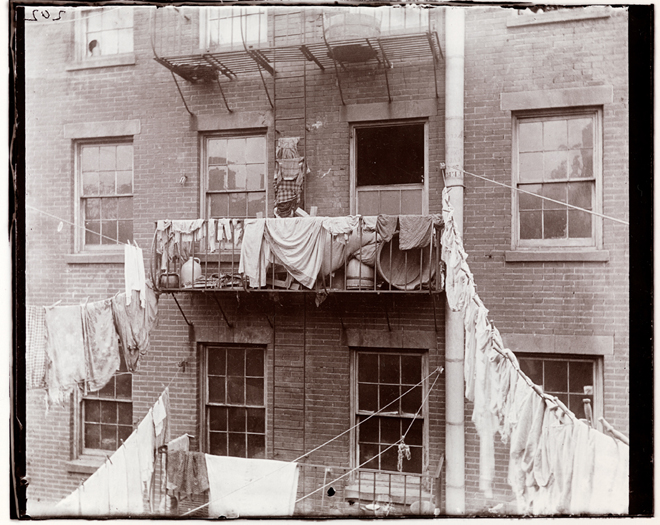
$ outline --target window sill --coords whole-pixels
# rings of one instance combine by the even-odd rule
[[[68,264],[124,264],[124,254],[123,250],[120,252],[88,253],[68,254],[64,256],[65,262]]]
[[[537,13],[513,16],[507,20],[507,27],[519,27],[524,26],[566,22],[590,19],[607,18],[611,16],[611,9],[606,6],[604,7],[597,7],[578,9],[580,8],[553,11],[546,13]]]
[[[515,251],[505,251],[505,262],[584,262],[609,262],[609,251],[605,250],[564,251],[560,250],[544,251],[539,250],[535,251],[526,251],[519,250]]]
[[[66,462],[66,470],[71,473],[92,474],[101,467],[106,460],[106,457],[93,455],[83,455],[77,459]]]
[[[130,65],[134,65],[136,62],[136,57],[134,53],[127,53],[123,54],[114,55],[90,58],[71,64],[66,67],[66,71],[70,71],[108,67]]]

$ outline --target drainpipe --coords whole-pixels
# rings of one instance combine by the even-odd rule
[[[445,302],[445,391],[446,421],[445,425],[446,441],[445,448],[446,464],[446,512],[450,515],[460,515],[465,513],[465,445],[464,422],[464,328],[462,312],[452,312]],[[463,237],[463,173],[455,168],[463,169],[464,153],[463,133],[464,119],[464,57],[465,13],[463,8],[448,7],[445,12],[445,54],[446,60],[445,87],[445,154],[446,174],[445,185],[449,189],[449,198],[454,210],[454,218],[458,232]]]

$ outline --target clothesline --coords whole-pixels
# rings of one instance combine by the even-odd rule
[[[501,186],[521,192],[545,200],[593,215],[620,223],[625,225],[629,225],[629,222],[577,206],[560,201],[515,187],[501,182],[490,179],[486,177],[469,172],[459,168],[450,168],[455,170]]]
[[[116,245],[123,245],[134,246],[129,242],[125,243],[102,234],[93,230],[86,228],[85,226],[79,225],[65,219],[44,211],[28,204],[25,205],[25,206],[42,214],[58,220],[62,222],[83,230],[93,233],[99,237],[113,241]],[[136,244],[134,240],[134,242],[137,247],[137,242]]]
[[[422,384],[434,374],[438,374],[433,383],[420,407],[421,408],[428,397],[440,374],[443,370],[442,367],[438,367],[422,379],[422,380],[392,401],[364,419],[310,451],[287,463],[295,463],[315,452],[356,428],[360,425],[378,414]],[[209,506],[210,501],[182,514],[182,517],[191,514]],[[230,496],[233,492],[241,490],[248,486],[261,480],[266,476],[254,480],[249,484],[238,488],[234,491],[223,496]],[[390,448],[398,444],[398,441],[370,460],[370,461],[379,456]],[[279,469],[268,474],[271,475],[285,467],[284,466]],[[411,429],[412,423],[404,435]],[[357,469],[362,467],[361,464]]]

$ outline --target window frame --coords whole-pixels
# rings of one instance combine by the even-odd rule
[[[132,186],[131,199],[135,198],[135,149],[132,135],[122,137],[110,137],[92,140],[74,140],[74,172],[75,176],[74,193],[74,221],[76,225],[74,239],[74,253],[81,254],[92,254],[123,253],[125,241],[118,238],[116,244],[87,245],[85,241],[85,220],[83,216],[84,212],[82,200],[88,198],[83,196],[82,164],[82,151],[85,146],[107,146],[130,145],[132,149],[132,164],[131,169],[132,175],[131,182]],[[133,238],[135,234],[135,211],[133,211]],[[114,198],[124,198],[130,195],[118,195]]]
[[[269,439],[272,439],[271,431],[269,427],[269,419],[270,415],[268,395],[269,390],[268,369],[268,348],[266,344],[239,343],[205,343],[198,346],[199,357],[199,408],[200,450],[206,453],[210,453],[210,444],[207,411],[209,404],[208,381],[208,363],[209,349],[217,348],[232,349],[261,350],[263,354],[263,404],[260,408],[264,409],[264,455],[263,459],[269,458],[271,454]],[[225,404],[215,404],[215,406],[240,406]],[[245,403],[242,407],[256,407]]]
[[[594,125],[593,166],[593,179],[594,183],[592,211],[602,213],[602,182],[603,142],[602,107],[590,107],[568,108],[557,109],[518,111],[512,113],[512,179],[511,200],[512,205],[511,224],[511,249],[515,251],[574,251],[597,250],[602,249],[602,219],[596,215],[592,215],[592,234],[590,240],[582,240],[590,238],[542,239],[520,239],[520,225],[519,194],[517,190],[520,175],[519,164],[519,122],[546,122],[550,120],[568,119],[589,116],[593,118]],[[571,182],[570,178],[565,181],[561,180],[556,182]],[[578,182],[592,179],[580,179],[575,182]]]
[[[133,57],[135,52],[135,8],[132,6],[115,6],[105,7],[101,6],[99,7],[87,7],[76,9],[75,14],[74,56],[76,63],[80,64],[97,62],[102,63],[112,61],[116,57],[117,60],[123,63],[122,58],[129,57]],[[87,21],[83,13],[97,11],[102,14],[104,8],[108,12],[115,9],[124,9],[129,10],[131,19],[131,50],[127,51],[95,56],[87,56]],[[115,65],[112,62],[104,65]],[[124,30],[129,28],[120,28]]]
[[[357,166],[358,162],[357,155],[357,130],[363,128],[390,127],[420,124],[424,124],[424,164],[423,182],[420,184],[386,184],[363,186],[359,188],[366,188],[366,191],[377,191],[395,188],[403,190],[417,189],[421,189],[421,214],[425,215],[429,213],[429,121],[425,118],[420,119],[402,119],[382,121],[367,121],[350,123],[350,145],[349,149],[350,161],[350,214],[354,215],[359,213],[359,193],[357,183]]]
[[[576,362],[589,362],[593,363],[594,382],[593,386],[592,405],[592,415],[595,428],[602,430],[602,426],[598,419],[604,416],[604,361],[603,356],[582,354],[572,354],[521,352],[516,352],[516,357],[519,362],[523,359],[535,359],[543,361]],[[545,385],[539,385],[546,393]]]
[[[209,193],[207,176],[208,174],[208,141],[214,139],[255,138],[263,138],[264,142],[264,190],[249,190],[241,191],[237,190],[215,191],[212,193],[256,193],[263,192],[265,201],[265,206],[262,212],[264,218],[269,216],[269,178],[268,135],[266,130],[242,130],[228,132],[200,134],[200,165],[201,169],[200,184],[200,216],[206,219],[210,219],[210,211],[208,208],[207,194]],[[239,219],[251,218],[249,217],[235,217]]]
[[[255,41],[246,40],[244,45],[251,49],[267,47],[269,43],[270,32],[268,10],[257,6],[250,6],[256,13],[247,13],[248,7],[230,6],[216,6],[200,6],[200,24],[199,45],[200,49],[209,52],[218,52],[243,50],[244,48],[242,39],[235,40],[233,34],[231,44],[219,44],[212,47],[210,35],[211,23],[210,19],[214,9],[222,9],[226,11],[231,11],[232,14],[221,18],[227,18],[231,20],[235,18],[241,18],[244,14],[248,20],[252,20],[249,17],[257,16],[262,17],[265,25],[265,40],[260,39]],[[244,25],[247,29],[248,24]]]
[[[363,353],[398,355],[415,355],[421,357],[421,379],[425,379],[422,383],[422,403],[421,418],[423,422],[422,439],[422,470],[420,474],[424,475],[427,471],[430,463],[429,456],[429,422],[430,413],[428,396],[429,388],[428,380],[429,354],[429,349],[388,348],[382,347],[350,347],[350,431],[349,435],[350,441],[350,469],[367,468],[360,467],[359,450],[359,428],[357,424],[359,415],[369,415],[359,413],[358,384],[358,354]],[[417,475],[416,473],[410,473],[378,469],[379,472],[386,473]],[[399,419],[410,419],[400,414]]]
[[[378,18],[380,26],[380,33],[385,36],[406,34],[425,33],[432,31],[432,18],[431,16],[432,10],[422,8],[418,6],[408,5],[409,6],[402,5],[398,6],[394,5],[390,5],[380,9],[376,8],[375,15]],[[383,28],[383,13],[391,13],[393,9],[402,10],[404,14],[404,18],[407,18],[410,13],[416,13],[419,17],[419,24],[410,27],[396,28],[392,29],[391,18],[388,28]]]

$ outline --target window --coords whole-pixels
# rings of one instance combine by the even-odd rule
[[[231,217],[236,218],[255,217],[260,212],[266,216],[266,175],[267,171],[266,158],[266,136],[255,136],[223,137],[218,136],[206,137],[204,143],[203,176],[207,218],[218,218]]]
[[[133,52],[133,7],[108,7],[102,8],[83,9],[79,11],[79,22],[77,26],[76,53],[79,61],[102,56],[123,54]]]
[[[514,240],[519,248],[536,247],[598,247],[600,234],[600,223],[590,213],[561,205],[565,203],[591,211],[600,212],[600,114],[596,111],[577,111],[570,114],[553,114],[514,118],[515,127],[514,154],[514,178],[517,189],[550,198],[558,202],[541,199],[527,193],[514,192],[515,207],[517,211],[514,215]]]
[[[210,454],[248,458],[266,458],[266,426],[264,361],[265,353],[263,347],[225,346],[211,346],[205,348],[204,397],[204,411],[203,415],[206,449]]]
[[[132,379],[132,375],[127,369],[122,356],[119,370],[101,390],[85,395],[82,400],[82,419],[83,423],[82,442],[82,453],[88,453],[98,451],[114,451],[129,437],[133,430]]]
[[[254,7],[237,8],[225,6],[223,7],[210,7],[203,10],[201,15],[202,19],[201,45],[202,49],[243,49],[244,42],[248,47],[266,45],[268,36],[267,27],[267,15],[264,10]]]
[[[78,144],[78,159],[80,207],[80,223],[85,226],[81,230],[80,243],[84,250],[109,249],[133,240],[133,145],[130,143]]]
[[[518,355],[519,363],[522,371],[536,384],[542,387],[543,392],[556,396],[579,418],[585,418],[583,399],[590,399],[596,422],[598,415],[602,415],[602,399],[599,368],[600,364],[596,358],[578,357],[558,357]]]
[[[429,31],[429,10],[413,7],[390,7],[376,8],[377,18],[380,18],[380,26],[381,34],[385,34],[403,32],[422,32]]]
[[[425,174],[427,169],[426,152],[426,125],[421,123],[416,123],[358,126],[354,127],[354,152],[356,212],[363,215],[394,214],[421,214],[426,212]]]
[[[410,448],[411,460],[403,459],[403,472],[422,474],[425,464],[425,429],[426,407],[421,408],[425,386],[420,384],[400,399],[396,400],[414,386],[421,382],[426,365],[424,355],[419,353],[396,353],[384,351],[358,351],[356,357],[356,405],[355,423],[365,421],[356,428],[356,455],[358,463],[362,468],[397,472],[398,447],[387,448],[398,442],[405,433],[405,442]],[[377,416],[368,417],[383,409]]]

